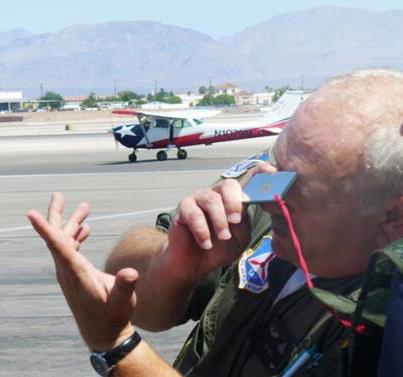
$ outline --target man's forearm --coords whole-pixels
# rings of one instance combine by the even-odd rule
[[[154,228],[140,228],[125,235],[118,243],[107,260],[105,267],[105,271],[113,274],[125,267],[132,267],[139,271],[140,277],[136,285],[137,303],[133,319],[135,325],[151,331],[160,331],[175,326],[183,317],[193,288],[196,282],[185,274],[177,273],[174,261],[166,256],[167,234]]]
[[[142,341],[136,348],[117,364],[113,372],[113,377],[148,377],[152,376],[165,377],[178,377],[183,376],[163,360],[146,342]]]

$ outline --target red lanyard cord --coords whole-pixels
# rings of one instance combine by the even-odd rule
[[[307,265],[305,259],[303,255],[301,246],[292,222],[291,216],[285,202],[279,195],[275,195],[275,200],[281,210],[283,215],[286,220],[289,229],[293,244],[297,254],[299,265],[303,272],[309,289],[312,289],[314,286],[309,273]],[[346,319],[342,319],[334,309],[325,305],[327,309],[344,327],[348,328],[352,328],[352,322]],[[362,334],[366,332],[365,325],[360,324],[356,326],[355,331]]]
[[[309,288],[312,289],[314,286],[309,274],[307,265],[304,257],[302,253],[302,249],[294,228],[289,211],[284,202],[279,195],[275,195],[275,199],[282,212],[285,219],[286,219],[294,247],[297,253],[299,264],[305,276],[306,281]]]

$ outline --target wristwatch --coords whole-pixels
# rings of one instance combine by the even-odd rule
[[[105,352],[101,352],[93,351],[90,356],[90,360],[91,364],[95,370],[99,375],[103,377],[107,377],[111,376],[111,373],[115,367],[117,363],[125,357],[129,353],[140,343],[142,339],[140,335],[135,331],[132,335],[120,344],[111,350]]]

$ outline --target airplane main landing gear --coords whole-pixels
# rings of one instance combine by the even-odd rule
[[[156,155],[158,161],[163,161],[167,160],[167,153],[165,151],[161,150],[162,151],[159,151]]]
[[[178,159],[185,159],[187,158],[187,154],[186,150],[182,149],[178,149],[177,154]]]
[[[137,156],[135,152],[132,152],[128,157],[129,161],[132,162],[136,162],[137,158]]]

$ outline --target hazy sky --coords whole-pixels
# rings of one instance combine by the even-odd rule
[[[122,20],[128,21],[139,20],[151,20],[194,29],[216,37],[232,34],[257,23],[265,21],[278,14],[316,7],[329,5],[353,7],[374,10],[380,10],[403,9],[403,0],[358,0],[354,1],[332,0],[238,0],[108,0],[69,0],[65,1],[51,0],[22,0],[12,1],[8,0],[1,3],[0,24],[0,32],[19,27],[35,33],[55,32],[74,24],[86,24]]]

